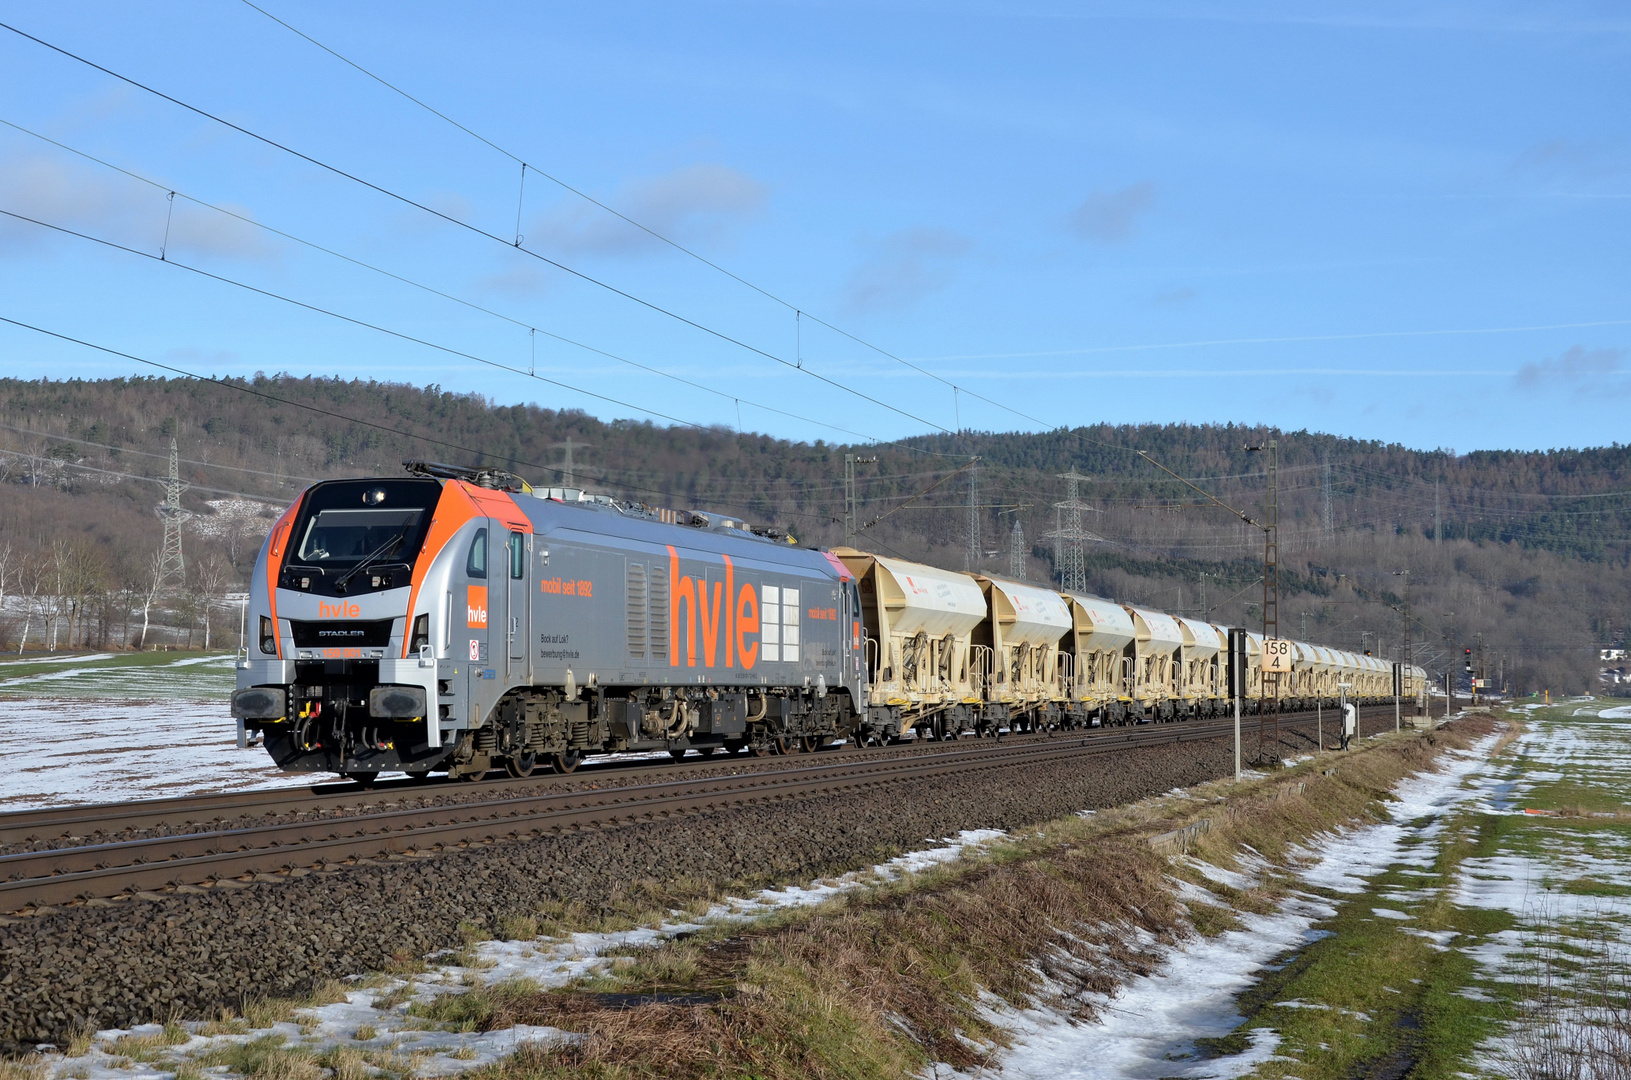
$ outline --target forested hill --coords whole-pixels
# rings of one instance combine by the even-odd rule
[[[657,505],[721,509],[789,529],[808,543],[842,543],[844,454],[878,459],[858,466],[859,519],[866,522],[928,488],[928,494],[880,521],[865,533],[865,544],[959,567],[969,558],[1006,571],[1013,540],[1028,576],[1043,580],[1053,574],[1053,531],[1070,469],[1079,473],[1083,528],[1100,539],[1086,548],[1090,587],[1121,599],[1247,622],[1262,538],[1139,456],[1138,450],[1254,517],[1262,514],[1265,454],[1244,449],[1277,439],[1282,553],[1286,563],[1282,629],[1352,647],[1400,648],[1401,570],[1410,570],[1419,622],[1414,639],[1442,646],[1482,630],[1525,678],[1589,683],[1591,648],[1624,637],[1631,542],[1631,446],[1538,452],[1422,450],[1320,434],[1227,425],[1105,425],[1032,434],[986,433],[923,437],[882,446],[791,443],[759,435],[614,421],[405,385],[277,376],[225,383],[161,379],[0,381],[0,476],[7,484],[0,524],[13,546],[36,548],[69,538],[104,552],[109,578],[140,577],[158,537],[156,504],[174,435],[201,546],[230,535],[227,562],[240,575],[253,552],[253,525],[227,527],[211,518],[243,509],[220,501],[245,497],[283,504],[314,478],[397,471],[406,457],[501,466],[543,486],[562,483],[566,441],[572,441],[576,485]],[[1520,658],[1519,621],[1527,634],[1553,634],[1545,649],[1567,659]],[[977,468],[946,478],[977,456]]]

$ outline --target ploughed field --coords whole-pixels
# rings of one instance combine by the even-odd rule
[[[322,979],[384,968],[397,959],[458,945],[460,922],[488,925],[563,901],[593,908],[670,881],[704,881],[746,886],[846,872],[965,829],[1010,829],[1088,809],[1112,806],[1226,775],[1233,767],[1233,742],[1227,736],[1068,758],[1038,760],[828,794],[725,807],[597,830],[453,847],[427,857],[399,857],[230,879],[114,901],[100,900],[5,919],[0,934],[0,1042],[9,1048],[62,1039],[74,1029],[128,1026],[175,1014],[207,1015],[251,997],[296,995]],[[919,744],[879,751],[840,751],[775,759],[731,759],[664,767],[638,766],[521,782],[403,787],[399,794],[416,805],[433,806],[537,793],[652,783],[654,779],[797,769],[851,754],[857,762],[879,755],[923,755],[947,745]],[[1296,756],[1314,749],[1312,717],[1283,722],[1279,755]],[[173,823],[95,837],[103,842],[198,830]],[[1378,709],[1363,718],[1367,735],[1393,729],[1392,709]],[[1247,760],[1257,751],[1256,718],[1242,721]],[[15,852],[64,843],[44,837],[6,849]],[[1325,736],[1330,746],[1335,718],[1326,716]],[[1061,746],[1081,741],[1075,733],[1058,738]],[[1186,725],[1160,725],[1177,735]]]

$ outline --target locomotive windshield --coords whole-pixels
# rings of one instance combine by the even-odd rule
[[[311,518],[295,556],[300,562],[316,565],[330,565],[341,562],[355,562],[377,551],[376,558],[389,558],[401,554],[409,536],[415,531],[423,514],[422,510],[347,509],[335,508],[320,511]]]
[[[316,485],[308,494],[294,530],[290,563],[342,573],[362,565],[411,565],[421,546],[442,486],[435,480],[394,480],[337,480]]]

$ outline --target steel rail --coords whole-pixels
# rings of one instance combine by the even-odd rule
[[[761,771],[790,767],[806,755],[802,754],[762,758],[729,756],[670,761],[604,759],[570,774],[543,772],[528,778],[499,777],[472,784],[449,780],[386,780],[376,787],[362,788],[346,780],[299,786],[4,812],[0,812],[0,845],[109,831],[121,831],[165,825],[188,825],[253,815],[365,807],[421,798],[458,797],[485,791],[521,791],[545,785],[594,783],[598,778],[621,781],[652,775],[690,772],[699,767],[757,768]],[[888,747],[842,749],[842,758],[850,762],[924,754],[927,744],[914,742]],[[1041,740],[1049,737],[1024,735],[1007,737],[1004,742]]]
[[[1175,724],[1162,724],[1034,740],[994,748],[989,745],[868,759],[846,756],[825,764],[603,789],[589,789],[389,811],[316,822],[305,821],[1,855],[0,909],[18,911],[97,898],[359,860],[417,854],[459,846],[656,820],[751,803],[836,793],[947,774],[1009,768],[1037,759],[1067,757],[1217,738],[1232,731],[1232,719]]]
[[[786,771],[798,757],[758,758],[714,757],[683,762],[619,761],[612,759],[572,774],[544,773],[528,778],[500,778],[469,785],[452,781],[386,781],[374,788],[360,788],[347,781],[247,791],[89,804],[83,806],[0,812],[0,846],[167,826],[196,826],[260,815],[340,811],[366,812],[370,807],[448,796],[460,797],[483,791],[524,791],[547,785],[592,783],[599,775],[619,782],[648,776],[681,773],[700,767],[746,768],[757,765],[757,771]],[[914,742],[888,747],[851,748],[841,751],[845,762],[921,756],[941,744]],[[1008,735],[1002,743],[1055,742],[1062,737],[1112,738],[1116,732],[1147,730],[1148,724],[1033,735]],[[984,741],[975,744],[990,753],[991,744]],[[1210,721],[1175,721],[1187,724],[1202,724]]]

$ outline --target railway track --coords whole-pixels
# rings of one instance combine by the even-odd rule
[[[1232,732],[1233,720],[1228,718],[1067,733],[990,742],[941,744],[913,753],[865,752],[813,756],[798,766],[779,758],[774,767],[687,779],[673,765],[650,767],[651,779],[625,772],[619,777],[635,782],[569,790],[526,790],[531,781],[506,781],[473,791],[493,796],[430,806],[402,806],[403,797],[426,792],[423,785],[365,792],[349,784],[263,791],[0,815],[0,842],[44,836],[81,836],[106,828],[129,829],[312,811],[345,814],[100,843],[76,844],[0,856],[0,910],[25,914],[60,905],[207,886],[267,875],[296,875],[372,859],[429,856],[460,847],[657,820],[768,801],[845,792],[950,774],[1012,768],[1037,759],[1095,755],[1121,750],[1216,738]],[[1243,719],[1243,741],[1250,748],[1256,717]],[[1311,716],[1283,717],[1284,727],[1305,725]],[[1374,721],[1384,709],[1373,709],[1365,717]]]

